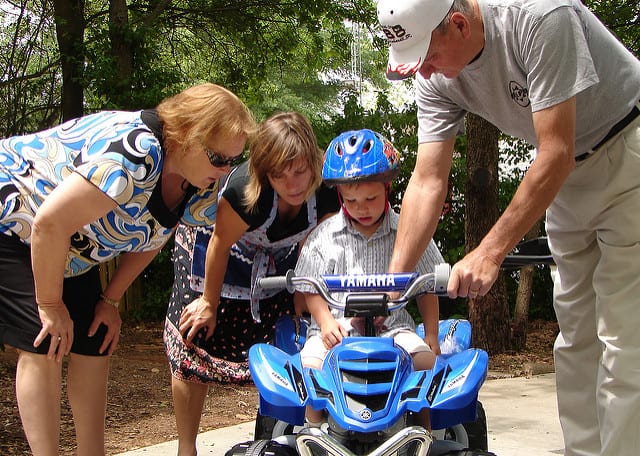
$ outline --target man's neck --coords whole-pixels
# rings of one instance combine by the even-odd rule
[[[470,64],[476,61],[481,56],[484,49],[485,41],[484,24],[480,7],[478,1],[471,1],[473,12],[470,18],[471,24],[471,46],[476,48],[474,56],[469,63]]]

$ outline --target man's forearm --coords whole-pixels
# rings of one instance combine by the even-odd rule
[[[455,137],[444,141],[419,144],[418,148],[415,167],[403,198],[394,250],[389,266],[389,272],[404,272],[413,271],[423,253],[427,247],[435,232],[442,210],[447,191]]]
[[[502,215],[481,242],[478,248],[487,256],[499,266],[505,257],[525,235],[534,223],[542,217],[574,166],[573,159],[567,160],[560,155],[552,160],[535,160],[523,179],[512,200]]]
[[[427,247],[435,232],[444,199],[443,192],[437,193],[423,185],[410,182],[403,199],[394,250],[389,266],[389,272],[404,272],[413,271],[421,256]]]

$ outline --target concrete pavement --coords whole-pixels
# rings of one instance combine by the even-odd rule
[[[555,374],[547,374],[523,378],[511,378],[486,381],[478,396],[485,409],[487,418],[489,450],[500,456],[543,456],[564,454],[563,438],[558,417],[555,382]]]
[[[555,391],[555,374],[546,374],[527,378],[523,377],[487,380],[480,391],[480,400],[483,404],[487,417],[489,450],[500,456],[546,456],[563,454],[563,440],[557,414],[557,405]],[[254,421],[234,426],[201,433],[198,437],[199,456],[223,456],[227,450],[237,443],[253,439]],[[122,453],[115,456],[175,456],[177,452],[177,440]]]

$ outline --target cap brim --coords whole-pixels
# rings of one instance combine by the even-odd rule
[[[387,79],[392,80],[402,80],[413,76],[420,68],[423,64],[426,58],[431,40],[431,36],[427,34],[427,37],[409,48],[400,50],[395,49],[390,45],[389,52],[389,59],[386,74]]]

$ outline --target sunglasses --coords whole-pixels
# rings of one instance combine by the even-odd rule
[[[212,166],[217,167],[234,166],[240,163],[243,159],[243,154],[236,156],[232,157],[228,157],[222,156],[205,147],[204,149],[208,159]]]

